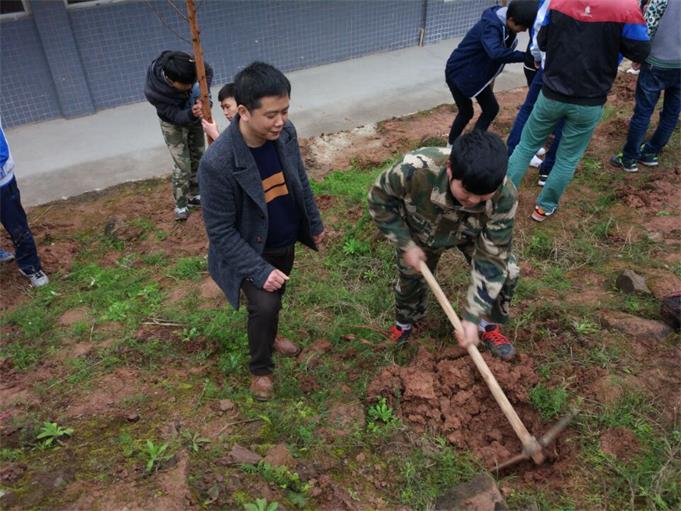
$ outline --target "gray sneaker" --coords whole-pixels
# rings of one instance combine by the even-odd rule
[[[176,207],[174,212],[175,214],[175,220],[178,221],[186,221],[189,215],[189,210],[187,207],[181,208]]]
[[[41,269],[33,273],[28,274],[21,270],[20,269],[20,273],[29,279],[32,287],[41,287],[49,283],[49,279],[45,273]]]

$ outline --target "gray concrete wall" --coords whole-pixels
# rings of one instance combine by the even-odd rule
[[[143,101],[143,85],[147,66],[164,48],[191,51],[187,24],[166,0],[133,0],[67,7],[62,0],[29,0],[31,15],[18,20],[6,19],[0,20],[0,44],[2,48],[0,63],[0,110],[6,127],[57,117],[72,118],[119,105]],[[198,14],[206,60],[215,68],[215,84],[226,83],[241,68],[256,59],[268,61],[285,71],[308,68],[379,52],[417,46],[423,28],[425,44],[461,35],[478,19],[483,8],[495,4],[492,0],[278,0],[198,0]],[[184,1],[174,0],[175,5],[184,8]]]

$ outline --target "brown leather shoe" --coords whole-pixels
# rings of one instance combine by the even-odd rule
[[[301,352],[301,348],[300,348],[290,340],[283,337],[276,337],[273,347],[275,351],[283,356],[290,357],[295,357]]]
[[[266,401],[271,400],[274,396],[272,375],[264,375],[260,376],[256,375],[252,375],[251,379],[250,390],[256,400],[261,401]]]

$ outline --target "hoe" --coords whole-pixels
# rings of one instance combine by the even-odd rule
[[[477,368],[488,387],[522,444],[523,448],[521,453],[492,468],[498,472],[522,461],[531,459],[537,466],[546,460],[544,449],[551,444],[577,413],[576,409],[559,421],[541,438],[537,439],[529,433],[475,345],[469,345],[466,350],[473,360]],[[463,328],[459,319],[438,283],[425,263],[421,261],[420,270],[437,299],[456,331],[463,332]]]

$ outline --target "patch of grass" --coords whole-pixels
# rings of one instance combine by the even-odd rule
[[[554,243],[552,238],[544,231],[536,231],[531,237],[525,248],[527,255],[540,259],[548,259],[554,251]]]
[[[542,420],[547,421],[558,417],[565,409],[568,398],[568,393],[565,387],[560,387],[550,388],[541,383],[530,389],[530,400],[535,409],[539,412]]]
[[[379,167],[371,169],[361,170],[354,168],[340,172],[333,172],[329,174],[320,182],[311,182],[311,186],[315,194],[326,194],[344,198],[354,203],[358,207],[366,208],[366,202],[367,192],[380,172],[389,166],[392,161]]]
[[[434,441],[436,450],[433,454],[426,455],[421,449],[415,449],[391,461],[399,467],[399,499],[401,503],[418,510],[431,509],[434,499],[454,485],[470,479],[479,469],[472,460],[464,453],[454,450],[445,439],[439,438]]]
[[[174,268],[169,271],[168,275],[175,278],[186,280],[192,280],[196,281],[200,280],[207,270],[207,258],[204,256],[195,256],[193,257],[188,257],[180,258],[176,260]]]

